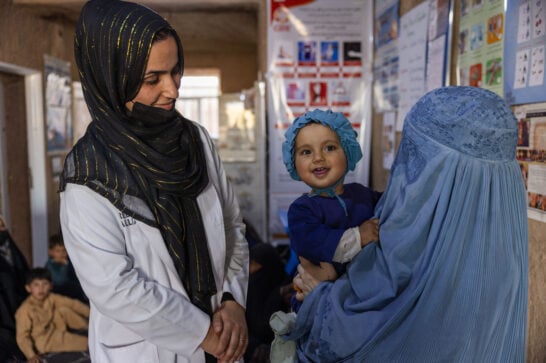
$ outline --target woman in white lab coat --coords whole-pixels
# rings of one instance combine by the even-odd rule
[[[127,2],[107,0],[92,0],[84,5],[76,29],[75,54],[85,98],[93,119],[86,133],[67,156],[61,182],[61,224],[66,247],[91,306],[89,337],[90,351],[93,362],[232,362],[241,358],[247,346],[248,337],[244,313],[248,276],[248,249],[239,208],[216,151],[206,131],[199,125],[184,118],[174,108],[184,64],[181,42],[177,34],[163,18],[146,7]]]

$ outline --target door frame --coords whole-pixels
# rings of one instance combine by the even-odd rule
[[[46,156],[44,122],[43,91],[43,75],[40,71],[3,62],[0,62],[0,72],[7,73],[24,77],[27,130],[28,160],[30,184],[30,191],[31,225],[33,266],[42,266],[47,256],[48,226],[46,176]],[[46,256],[38,260],[37,256]]]
[[[9,208],[7,186],[8,182],[7,169],[7,157],[6,138],[5,131],[6,123],[5,119],[4,98],[4,88],[2,83],[0,81],[0,212],[6,225],[10,225],[10,212]]]

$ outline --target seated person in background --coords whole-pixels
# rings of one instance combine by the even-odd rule
[[[245,356],[245,362],[252,363],[265,362],[269,354],[269,348],[274,336],[273,332],[269,324],[270,316],[276,311],[290,311],[290,297],[293,292],[291,280],[287,275],[280,255],[273,245],[257,241],[250,249],[250,273],[246,310],[246,317],[248,325],[249,339],[248,347]]]
[[[51,273],[53,287],[52,288],[52,292],[74,298],[86,303],[89,302],[82,289],[72,264],[65,248],[63,239],[61,234],[57,234],[50,237],[49,240],[48,252],[49,258],[45,266]]]
[[[15,315],[16,323],[16,339],[21,350],[27,358],[29,363],[37,363],[41,362],[40,355],[51,352],[69,352],[86,351],[88,347],[88,340],[86,336],[70,332],[68,329],[83,330],[88,328],[89,306],[77,300],[66,297],[50,292],[52,287],[50,272],[44,268],[34,268],[28,274],[25,287],[30,296],[21,304]]]
[[[285,134],[285,140],[282,146],[283,160],[288,172],[293,179],[302,181],[311,188],[310,192],[302,195],[291,204],[288,211],[288,226],[291,246],[297,254],[317,264],[321,262],[335,262],[336,269],[340,275],[344,269],[344,263],[348,262],[367,244],[378,239],[378,219],[372,219],[375,206],[382,194],[357,183],[344,184],[345,175],[354,168],[362,156],[361,147],[356,137],[356,133],[348,119],[342,113],[316,109],[296,118]],[[297,304],[292,308],[297,311]]]
[[[243,218],[243,222],[245,225],[245,239],[247,240],[249,248],[251,248],[255,245],[259,243],[263,243],[263,241],[259,234],[249,220]]]
[[[2,217],[0,215],[0,362],[5,362],[18,361],[24,358],[17,345],[15,337],[15,320],[14,315],[21,302],[26,298],[27,294],[24,288],[24,276],[28,272],[29,268],[26,260],[17,246],[11,237]]]
[[[6,294],[6,298],[10,308],[14,313],[16,309],[27,296],[24,286],[25,282],[25,276],[29,269],[27,261],[13,240],[1,216],[0,217],[0,283],[1,291]]]

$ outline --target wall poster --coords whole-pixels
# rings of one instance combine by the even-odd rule
[[[504,33],[505,25],[504,0],[474,1],[464,0],[459,2],[461,15],[459,24],[457,68],[458,74],[457,84],[486,88],[503,97],[504,72],[503,63]]]
[[[506,14],[506,28],[513,30],[506,33],[505,46],[505,82],[504,86],[505,98],[510,104],[534,103],[546,101],[546,87],[544,75],[546,69],[545,62],[546,30],[546,0],[517,0],[508,2]]]
[[[45,97],[46,117],[46,132],[47,152],[61,151],[65,151],[72,146],[72,117],[71,112],[72,100],[70,67],[70,63],[44,54]]]
[[[518,121],[518,141],[516,154],[525,184],[527,192],[528,216],[539,221],[546,222],[546,103],[537,103],[518,106],[514,107],[514,113]]]
[[[399,24],[399,4],[397,0],[375,0],[374,15],[374,43],[375,47],[373,67],[374,79],[373,83],[374,101],[374,107],[377,112],[395,111],[398,106],[399,97],[398,84],[399,54],[398,48]]]
[[[285,229],[279,216],[298,195],[309,190],[303,183],[294,181],[289,176],[282,161],[281,145],[284,139],[284,132],[297,116],[316,108],[343,112],[352,123],[361,143],[364,155],[354,172],[347,174],[346,182],[357,181],[368,186],[369,172],[371,125],[371,67],[373,15],[371,0],[268,0],[268,108],[270,215],[269,236],[285,235]]]
[[[73,144],[75,144],[85,133],[88,126],[91,122],[92,118],[84,98],[82,89],[81,82],[72,82],[73,92],[73,128]]]
[[[453,4],[450,0],[431,0],[425,1],[414,7],[399,18],[399,2],[394,0],[383,1],[375,0],[375,20],[374,37],[375,41],[374,68],[374,106],[376,111],[381,112],[393,111],[397,112],[396,130],[401,131],[405,116],[409,110],[423,94],[433,89],[448,84],[449,68],[451,31],[449,19]]]
[[[400,94],[397,113],[396,130],[401,131],[403,127],[404,120],[406,115],[419,98],[426,93],[426,78],[427,46],[429,11],[429,3],[423,2],[412,9],[402,16],[400,21],[399,56],[399,66],[398,89]]]

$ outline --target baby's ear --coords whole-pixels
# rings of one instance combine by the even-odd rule
[[[29,293],[31,293],[30,285],[26,284],[25,285],[25,290]]]

